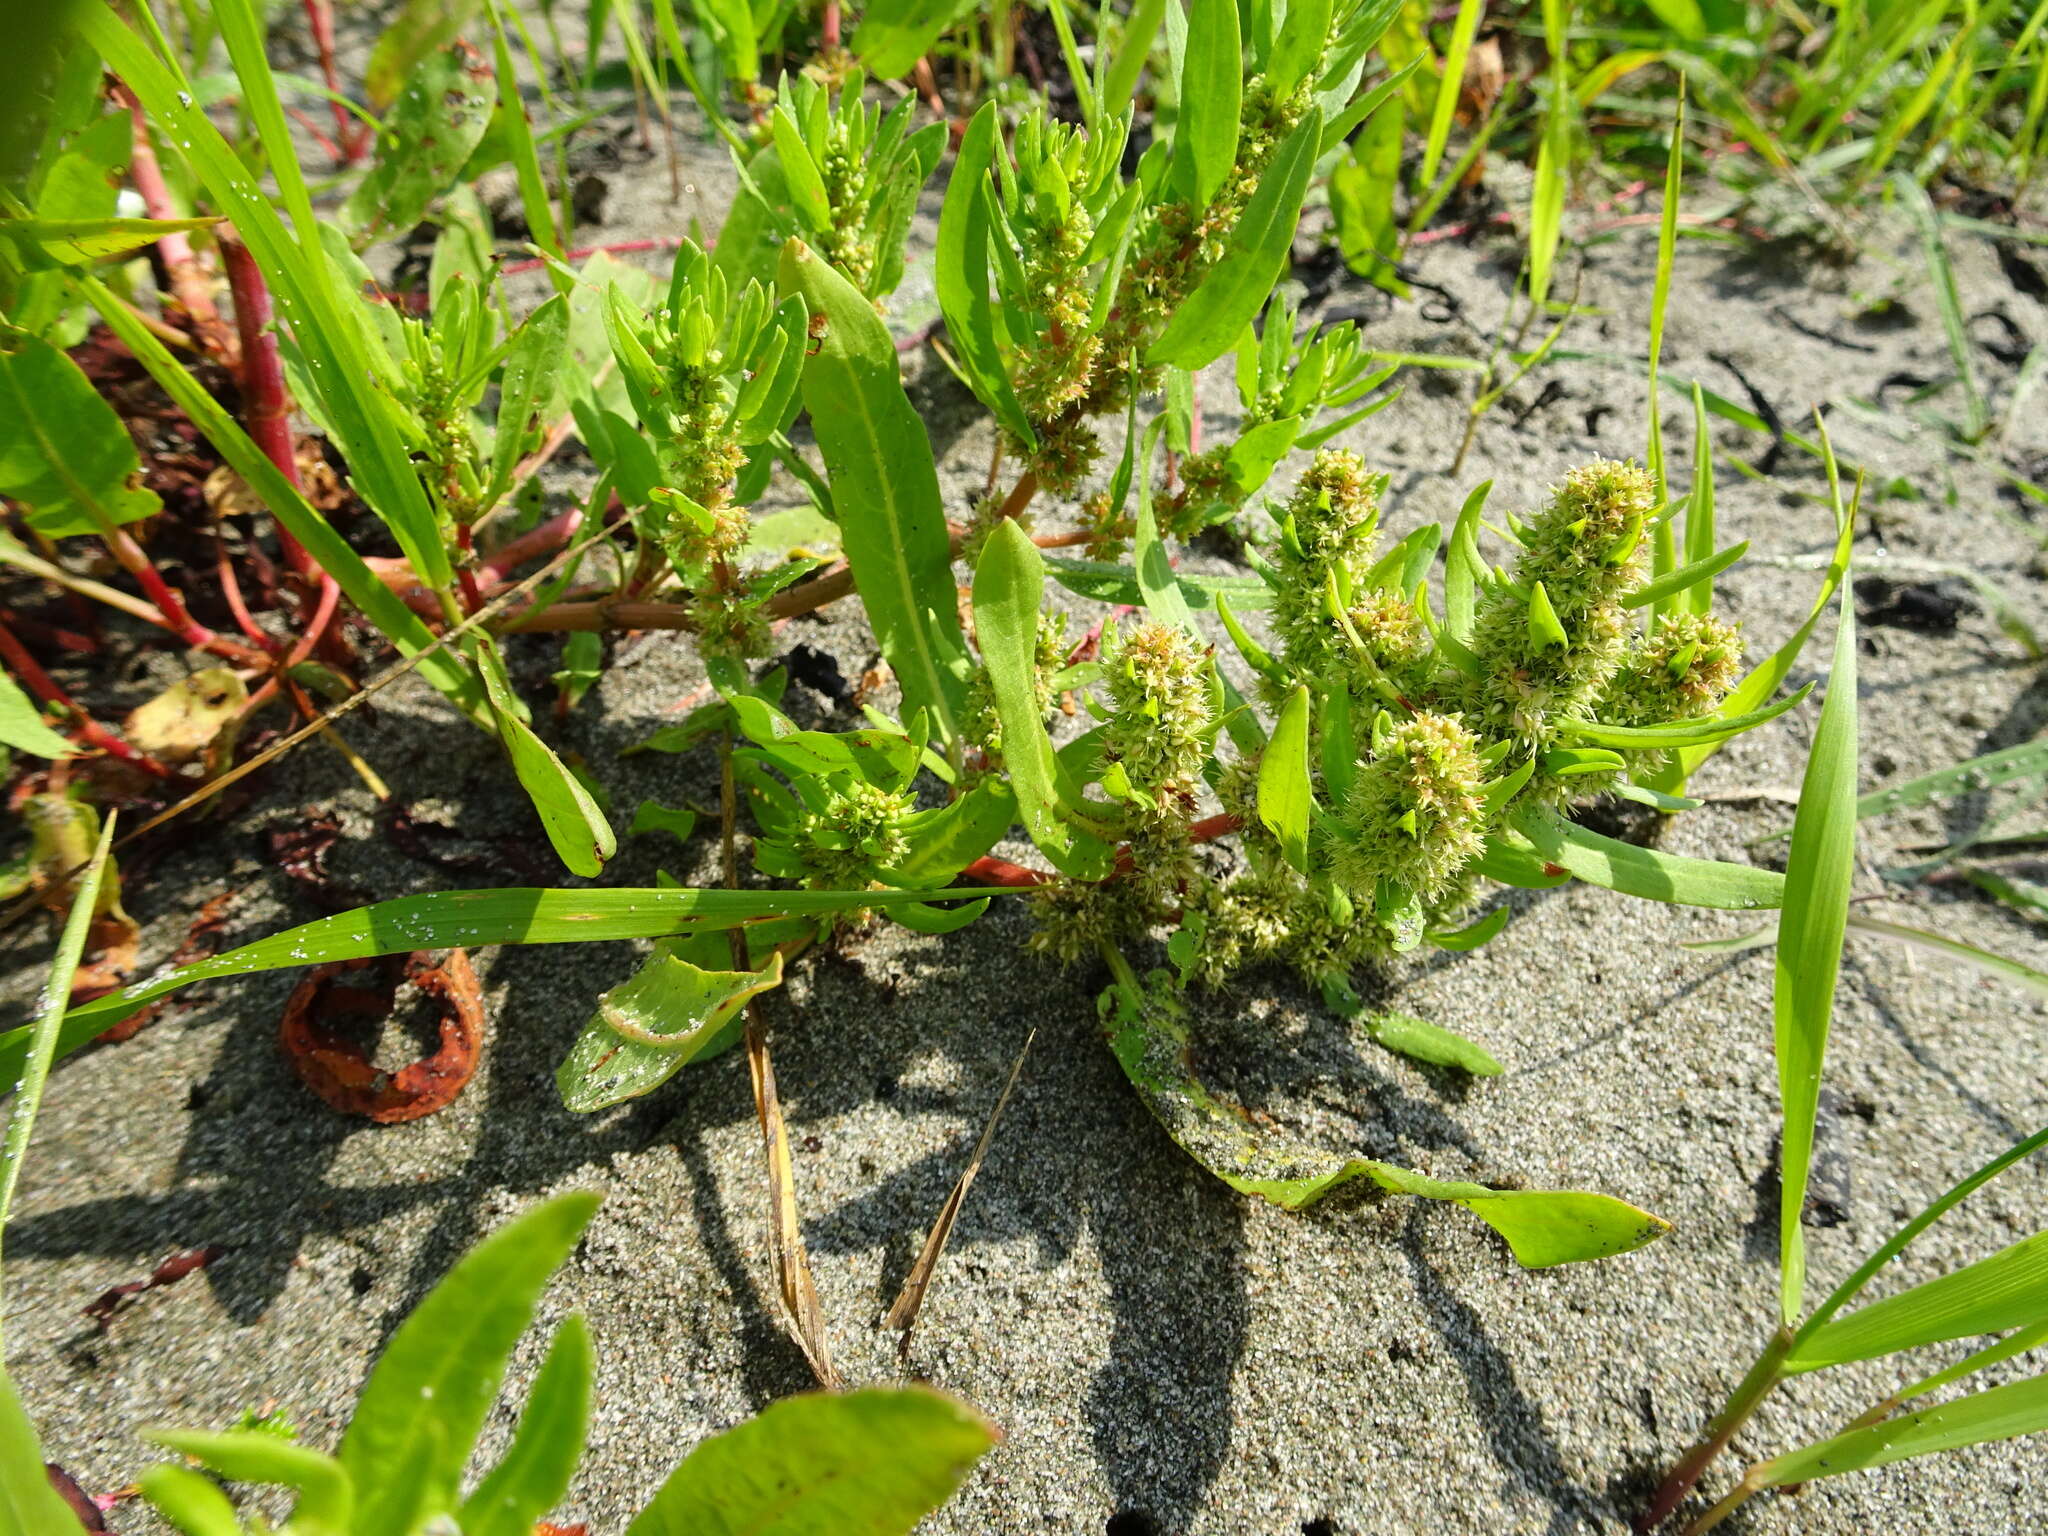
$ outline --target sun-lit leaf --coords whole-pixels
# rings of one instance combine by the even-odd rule
[[[799,1395],[783,1399],[731,1430],[703,1441],[681,1463],[627,1529],[626,1536],[847,1536],[854,1532],[904,1536],[928,1513],[946,1500],[996,1438],[992,1428],[962,1403],[922,1386]]]
[[[2048,1430],[2048,1374],[2043,1374],[1912,1412],[1828,1439],[1760,1464],[1748,1475],[1763,1486],[1782,1486],[1867,1469],[1941,1451]]]
[[[1307,834],[1313,803],[1309,764],[1310,693],[1305,685],[1298,686],[1283,704],[1267,746],[1259,761],[1257,811],[1261,822],[1280,843],[1283,854],[1296,869],[1306,872],[1308,857]]]
[[[123,423],[71,358],[50,343],[31,337],[15,337],[12,351],[0,350],[0,494],[23,503],[28,527],[48,538],[107,531],[154,513],[162,503],[155,493],[142,487],[138,450]]]
[[[28,695],[5,672],[0,672],[0,746],[54,759],[66,756],[76,750],[70,742],[51,728]]]
[[[513,691],[494,642],[484,638],[475,644],[473,654],[504,745],[516,775],[535,806],[555,852],[573,873],[594,877],[616,850],[616,836],[600,806],[581,782],[526,722],[524,708]]]
[[[1390,1011],[1367,1016],[1364,1026],[1375,1042],[1392,1051],[1437,1066],[1459,1069],[1475,1076],[1494,1076],[1504,1071],[1499,1061],[1483,1046],[1442,1027],[1406,1014]]]
[[[1812,1158],[1819,1094],[1854,869],[1858,748],[1857,661],[1854,603],[1843,601],[1828,689],[1802,784],[1780,914],[1774,990],[1775,1038],[1783,1117],[1781,1144],[1781,1311],[1788,1326],[1799,1317],[1805,1279],[1804,1231],[1801,1221]]]
[[[357,1506],[349,1536],[407,1536],[418,1488],[429,1490],[435,1508],[450,1507],[513,1350],[531,1322],[539,1297],[594,1215],[600,1197],[579,1191],[555,1197],[507,1224],[470,1250],[405,1320],[386,1346],[359,1398],[337,1456],[356,1488]],[[433,1458],[409,1468],[414,1486],[398,1474],[423,1436],[435,1442]]]
[[[967,663],[952,574],[949,538],[930,441],[923,422],[902,389],[896,346],[870,301],[800,241],[792,239],[783,249],[778,283],[781,294],[801,296],[814,320],[822,317],[825,333],[803,365],[802,390],[838,509],[846,554],[877,642],[901,684],[905,716],[925,708],[941,741],[954,739],[965,693]]]
[[[457,1521],[464,1536],[532,1536],[534,1525],[564,1498],[584,1449],[590,1412],[593,1351],[588,1327],[581,1314],[573,1314],[560,1326],[529,1392],[509,1448],[462,1505]]]
[[[1349,1182],[1363,1178],[1389,1191],[1461,1204],[1502,1234],[1518,1262],[1530,1269],[1611,1256],[1641,1247],[1670,1231],[1668,1223],[1625,1202],[1593,1192],[1494,1189],[1475,1183],[1440,1180],[1391,1164],[1310,1147],[1256,1127],[1244,1112],[1218,1098],[1190,1069],[1188,1029],[1175,998],[1147,994],[1124,965],[1121,980],[1102,999],[1113,1054],[1147,1105],[1178,1145],[1229,1186],[1295,1211]]]
[[[1735,910],[1775,909],[1783,900],[1786,876],[1764,868],[1669,854],[1606,837],[1537,809],[1520,809],[1513,823],[1542,859],[1584,882],[1644,898],[1676,904]]]
[[[782,983],[782,962],[779,952],[758,972],[708,971],[659,950],[632,977],[605,993],[555,1075],[564,1106],[577,1113],[592,1112],[651,1091],[692,1060],[712,1049],[725,1027],[750,999]]]
[[[378,136],[376,161],[344,206],[343,216],[366,240],[382,234],[407,232],[423,218],[432,199],[452,185],[483,136],[496,104],[497,90],[491,71],[467,45],[458,42],[430,51],[410,69]]]
[[[1870,1359],[1942,1341],[2002,1332],[2048,1316],[2048,1233],[2037,1233],[1985,1258],[1894,1295],[1837,1316],[1797,1342],[1787,1360],[1788,1370],[1805,1371],[1850,1361]]]
[[[1321,113],[1313,107],[1276,150],[1226,242],[1224,254],[1178,308],[1145,360],[1195,371],[1231,351],[1247,326],[1265,305],[1285,267],[1320,142]],[[1223,9],[1232,9],[1232,0],[1214,0]]]

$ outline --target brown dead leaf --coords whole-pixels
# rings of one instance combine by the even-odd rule
[[[1485,120],[1502,94],[1506,80],[1502,49],[1497,35],[1478,39],[1469,51],[1459,94],[1457,115],[1460,122],[1468,126]]]
[[[282,1017],[279,1040],[296,1073],[330,1107],[386,1124],[411,1121],[440,1110],[456,1098],[473,1075],[483,1039],[484,1017],[477,979],[465,951],[456,948],[437,966],[423,950],[407,955],[345,961],[315,967],[293,992]],[[392,1013],[400,980],[409,980],[436,1002],[441,1012],[438,1050],[393,1073],[373,1065],[362,1042],[336,1030],[337,1020],[354,1016],[381,1023]],[[379,974],[371,986],[333,986],[339,976],[374,967]]]
[[[110,1530],[99,1507],[62,1466],[48,1461],[45,1465],[46,1475],[52,1488],[72,1510],[79,1522],[79,1529],[87,1533],[105,1533]]]
[[[317,905],[330,912],[341,912],[368,904],[370,896],[356,888],[337,881],[328,868],[328,857],[341,835],[341,825],[333,815],[315,806],[308,806],[297,823],[270,827],[263,834],[263,844],[281,872],[300,886]]]
[[[263,501],[241,476],[227,464],[220,464],[209,473],[202,485],[202,494],[209,514],[216,519],[260,512],[264,507]]]

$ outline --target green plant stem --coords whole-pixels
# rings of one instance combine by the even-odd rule
[[[0,1148],[0,1237],[5,1227],[64,1018],[69,1008],[74,975],[81,960],[97,908],[118,812],[111,808],[105,814],[96,851],[75,888],[73,900],[48,977],[20,1079],[14,1086],[14,1100]],[[4,1308],[0,1308],[0,1325],[4,1325]]]
[[[1686,1527],[1683,1536],[1701,1536],[1720,1524],[1753,1496],[1768,1485],[1758,1474],[1758,1469],[1753,1468],[1724,1498]]]
[[[1782,1377],[1786,1359],[1796,1339],[1790,1328],[1779,1328],[1710,1426],[1706,1435],[1674,1467],[1634,1525],[1636,1533],[1651,1532],[1666,1520]]]

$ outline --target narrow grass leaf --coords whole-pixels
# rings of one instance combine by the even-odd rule
[[[2048,975],[2009,957],[1917,928],[1852,913],[1847,924],[1854,931],[1887,938],[1949,957],[2019,985],[2038,996],[2048,998]]]
[[[52,1063],[58,1057],[61,1027],[69,1005],[72,986],[94,920],[98,915],[117,815],[111,808],[106,815],[91,859],[74,886],[70,908],[45,983],[34,1022],[27,1027],[25,1045],[14,1081],[4,1140],[0,1140],[0,1236],[4,1236],[5,1228]]]
[[[1695,588],[1704,588],[1709,595],[1714,577],[1740,560],[1749,548],[1747,540],[1674,569],[1636,590],[1623,596],[1621,605],[1628,607],[1663,605],[1681,612],[1690,611],[1690,599]]]
[[[1485,10],[1484,0],[1460,0],[1442,63],[1437,92],[1416,185],[1424,188],[1433,184],[1446,145],[1463,85],[1467,62],[1479,22]],[[1295,29],[1295,12],[1290,8],[1283,33]]]
[[[1110,61],[1101,100],[1101,110],[1106,118],[1115,119],[1132,102],[1138,80],[1162,25],[1168,0],[1137,0],[1124,24],[1123,34]]]
[[[1893,178],[1899,200],[1913,221],[1920,235],[1945,335],[1964,395],[1964,419],[1960,425],[1962,438],[1971,443],[1979,442],[1988,431],[1989,421],[1984,397],[1976,375],[1967,320],[1937,214],[1928,195],[1917,179],[1901,171]]]
[[[1806,1371],[1852,1361],[1871,1359],[1947,1340],[2003,1332],[2048,1317],[2048,1231],[2024,1239],[1995,1254],[1894,1295],[1840,1315],[1798,1341],[1787,1360],[1789,1370]]]
[[[1782,1486],[1877,1467],[1919,1456],[2048,1430],[2048,1373],[1903,1415],[1811,1445],[1755,1467],[1748,1476],[1766,1486]]]
[[[1779,927],[1774,988],[1774,1028],[1783,1117],[1781,1145],[1781,1316],[1788,1327],[1798,1319],[1803,1299],[1806,1263],[1801,1220],[1810,1170],[1821,1080],[1854,868],[1858,727],[1855,604],[1843,600],[1829,682],[1796,813]]]

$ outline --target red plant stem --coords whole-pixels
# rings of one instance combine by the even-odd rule
[[[580,528],[584,515],[581,508],[573,508],[537,525],[527,532],[507,542],[504,546],[481,562],[479,570],[497,582],[526,561],[556,552],[573,538]]]
[[[1241,830],[1241,820],[1231,813],[1221,813],[1195,822],[1189,826],[1188,839],[1192,845],[1216,840]]]
[[[565,261],[580,261],[599,253],[616,254],[679,249],[683,242],[681,237],[661,237],[623,241],[573,249],[565,253]],[[511,276],[542,269],[547,265],[546,259],[532,259],[502,265],[498,270],[501,276]],[[713,241],[704,243],[708,249]]]
[[[837,51],[841,46],[842,22],[840,0],[825,0],[821,22],[821,48],[826,51]]]
[[[157,242],[174,296],[198,341],[226,363],[235,362],[235,342],[214,301],[207,269],[196,257],[188,236],[182,231],[162,235]],[[113,97],[130,111],[132,122],[132,146],[129,176],[151,219],[179,219],[181,213],[169,190],[151,140],[143,107],[125,84],[114,83]]]
[[[220,243],[232,293],[242,358],[241,379],[245,426],[251,438],[293,486],[301,485],[290,422],[290,401],[281,363],[270,294],[261,272],[246,246],[231,234],[224,234]],[[309,580],[321,574],[306,549],[278,522],[274,529],[289,569]]]
[[[41,667],[19,642],[4,622],[0,622],[0,660],[36,697],[65,709],[70,724],[85,744],[98,748],[159,778],[176,779],[178,774],[126,742],[91,719]]]
[[[319,55],[324,81],[329,91],[338,97],[341,93],[335,57],[335,41],[331,0],[304,0],[304,6]],[[329,102],[336,125],[337,161],[340,165],[354,164],[362,158],[366,145],[365,126],[355,119],[338,99]]]
[[[1638,1534],[1651,1532],[1675,1511],[1710,1464],[1715,1460],[1783,1376],[1784,1362],[1795,1342],[1790,1328],[1780,1328],[1711,1424],[1705,1437],[1676,1464],[1644,1511],[1634,1521],[1633,1528]]]
[[[248,609],[222,534],[217,526],[214,533],[216,549],[216,571],[224,598],[238,626],[246,637],[266,650],[276,652],[278,642],[258,625]]]
[[[192,618],[176,592],[166,583],[145,552],[123,528],[108,526],[100,535],[119,562],[142,587],[145,595],[163,617],[165,626],[191,646],[208,651],[241,664],[268,667],[268,654],[219,635]]]
[[[963,869],[959,878],[965,884],[971,886],[992,886],[1026,889],[1049,883],[1053,877],[993,856],[985,856],[972,862]]]

